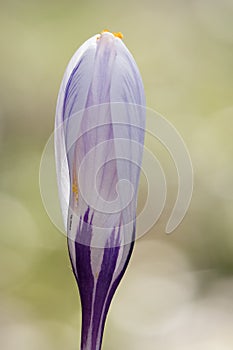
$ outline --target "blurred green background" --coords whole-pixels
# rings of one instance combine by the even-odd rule
[[[193,197],[189,211],[181,225],[171,236],[164,236],[164,224],[175,199],[176,177],[175,171],[166,166],[168,181],[168,200],[163,217],[149,233],[137,242],[135,251],[126,275],[113,302],[108,319],[103,349],[162,350],[188,349],[193,350],[229,350],[233,348],[233,217],[233,170],[232,107],[233,20],[233,4],[232,0],[120,1],[62,1],[9,0],[0,2],[0,45],[1,49],[0,82],[0,141],[1,165],[0,188],[0,326],[0,348],[5,350],[78,349],[80,330],[80,303],[67,254],[65,237],[54,227],[46,213],[41,200],[38,181],[40,161],[44,146],[53,130],[56,100],[59,87],[65,68],[74,51],[88,38],[104,29],[124,32],[124,41],[134,56],[141,72],[144,83],[148,106],[158,111],[174,124],[186,141],[193,163],[195,180]],[[146,191],[142,185],[140,191],[141,195]],[[148,141],[156,152],[156,146]]]

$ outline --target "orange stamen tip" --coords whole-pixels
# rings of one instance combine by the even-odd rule
[[[114,36],[119,38],[122,39],[123,39],[123,34],[120,32],[114,32],[113,34]]]
[[[76,184],[73,184],[72,189],[73,193],[77,194],[78,192],[78,188]]]
[[[120,32],[112,32],[113,35],[118,38],[123,39],[123,34]],[[102,34],[106,33],[110,33],[110,31],[106,29],[105,29],[100,33]],[[97,37],[97,41],[99,38],[100,37]]]

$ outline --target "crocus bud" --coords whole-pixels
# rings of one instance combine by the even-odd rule
[[[100,350],[106,317],[112,298],[128,264],[134,246],[137,195],[144,140],[145,114],[145,101],[142,81],[134,59],[122,41],[122,34],[104,31],[86,41],[76,52],[68,65],[61,84],[57,104],[55,128],[55,149],[58,185],[62,212],[68,239],[68,248],[73,271],[79,288],[82,310],[82,323],[81,350]]]

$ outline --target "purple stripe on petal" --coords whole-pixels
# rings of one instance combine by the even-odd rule
[[[119,229],[117,233],[115,228],[113,230],[104,250],[103,259],[100,272],[98,278],[96,289],[94,307],[94,314],[92,332],[92,349],[96,350],[96,346],[98,341],[98,333],[102,334],[103,332],[104,325],[101,321],[101,317],[103,313],[103,310],[106,299],[112,280],[115,270],[120,248],[119,246],[113,246],[118,244],[112,242],[113,240],[118,242],[120,244],[118,236],[119,234]],[[99,339],[99,347],[101,344],[101,339]]]
[[[72,85],[73,80],[75,77],[76,73],[77,73],[80,66],[82,62],[82,59],[81,59],[73,70],[69,78],[65,91],[63,106],[63,122],[65,119],[65,117],[67,105],[67,101],[70,96],[69,96],[71,92],[70,89]],[[76,93],[74,100],[73,98],[74,103],[77,97],[77,94]],[[68,113],[68,117],[70,114],[71,113]],[[78,90],[76,89],[74,90],[76,91]],[[74,89],[74,87],[72,88]]]
[[[103,335],[106,319],[109,308],[114,295],[117,288],[125,272],[130,260],[131,255],[132,255],[134,244],[134,238],[131,243],[131,244],[126,245],[121,247],[120,249],[123,249],[123,255],[122,255],[120,267],[117,270],[117,274],[118,272],[116,279],[112,281],[110,289],[108,292],[104,307],[102,311],[102,317],[100,330],[99,336],[100,342],[100,346],[101,346]],[[135,228],[134,226],[133,236],[135,239]]]
[[[77,241],[73,242],[67,242],[70,244],[75,244],[75,269],[73,265],[73,269],[78,285],[79,289],[82,308],[82,334],[81,345],[83,349],[87,341],[88,333],[91,324],[92,304],[94,285],[94,277],[92,273],[91,264],[91,250],[90,246],[92,234],[92,219],[89,218],[90,214],[89,207],[84,214],[83,222],[81,217],[77,234],[81,240],[85,242],[85,245],[78,243]],[[73,262],[73,257],[71,257],[71,261]]]

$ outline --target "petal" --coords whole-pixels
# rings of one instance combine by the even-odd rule
[[[91,74],[85,75],[86,71],[84,73],[81,69],[82,65],[86,67],[87,71],[91,72],[93,66],[93,62],[96,49],[96,39],[98,35],[95,35],[84,43],[76,52],[71,59],[64,74],[58,96],[56,111],[55,126],[55,149],[56,167],[58,183],[58,187],[64,225],[66,229],[67,223],[70,189],[69,170],[67,160],[67,153],[65,143],[65,136],[64,131],[66,125],[64,122],[69,117],[69,113],[74,113],[85,108],[87,95],[91,82]],[[78,91],[79,96],[76,95]]]

